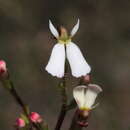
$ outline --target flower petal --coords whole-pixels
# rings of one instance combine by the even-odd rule
[[[73,37],[75,35],[79,28],[79,23],[80,21],[79,18],[76,24],[73,28],[71,32],[71,37]]]
[[[45,69],[46,69],[49,74],[50,72],[50,74],[59,78],[63,77],[64,76],[64,72],[65,60],[65,48],[63,44],[58,44],[60,43],[57,44],[53,47],[51,55],[48,63]]]
[[[68,61],[69,61],[72,73],[73,76],[78,77],[84,76],[89,73],[90,73],[91,69],[90,67],[83,56],[78,46],[75,44],[71,42],[66,45],[67,57]]]
[[[102,91],[101,87],[95,84],[90,84],[89,83],[88,88],[85,95],[85,102],[84,106],[87,108],[90,108],[90,110],[95,102],[97,96],[101,91],[102,93]]]
[[[73,89],[73,96],[76,101],[77,104],[79,108],[83,108],[84,107],[85,99],[85,93],[84,93],[86,88],[88,88],[86,86],[82,85],[80,86],[78,86]]]
[[[49,22],[49,28],[52,34],[57,38],[59,37],[59,34],[57,30],[52,23],[50,19]]]

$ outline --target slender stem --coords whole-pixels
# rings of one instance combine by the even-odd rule
[[[24,113],[27,117],[29,116],[29,112],[27,108],[27,107],[24,102],[21,98],[16,91],[16,89],[15,89],[13,84],[10,80],[10,83],[11,87],[10,92],[16,101],[21,107]]]
[[[66,112],[67,104],[67,98],[66,89],[65,76],[62,80],[62,83],[60,83],[60,87],[63,87],[61,89],[62,103],[61,109],[56,125],[55,130],[60,130],[61,126],[63,122],[67,111]]]
[[[14,86],[12,81],[8,78],[9,79],[2,80],[2,83],[4,87],[8,90],[15,100],[17,104],[21,107],[25,115],[28,117],[29,113],[29,112],[26,105],[25,104],[21,98],[18,94]]]
[[[60,130],[62,124],[64,120],[66,113],[66,111],[63,105],[61,108],[61,109],[58,120],[56,125],[55,130]]]
[[[66,84],[66,74],[62,79],[62,81],[61,81],[59,86],[61,90],[62,105],[61,107],[60,114],[59,114],[55,129],[56,130],[60,130],[61,127],[67,112],[67,99]],[[65,75],[67,72],[67,64],[65,64]]]

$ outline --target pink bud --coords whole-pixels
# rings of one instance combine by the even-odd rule
[[[38,113],[34,112],[31,112],[30,116],[30,120],[35,123],[41,123],[42,122],[42,118],[41,117]]]
[[[16,121],[16,126],[18,126],[20,128],[25,127],[25,121],[21,118],[17,118]]]
[[[87,75],[83,77],[83,79],[85,83],[89,83],[90,81],[90,75]]]
[[[0,60],[0,75],[6,72],[7,70],[6,66],[6,62],[2,60]]]

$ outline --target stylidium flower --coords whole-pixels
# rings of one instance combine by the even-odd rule
[[[41,117],[38,113],[34,112],[31,112],[30,116],[29,116],[31,121],[35,123],[41,123],[42,122],[42,118]]]
[[[25,121],[21,118],[17,118],[16,121],[16,126],[20,128],[26,127],[25,126]]]
[[[101,86],[100,88],[98,85],[94,84],[90,84],[87,86],[83,86],[85,85],[78,86],[73,89],[73,95],[76,102],[80,110],[86,110],[88,111],[94,108],[95,107],[94,105],[97,95],[101,92],[102,92]]]
[[[87,75],[89,72],[90,74],[91,69],[87,62],[86,61],[82,53],[77,45],[71,41],[73,36],[75,35],[79,28],[79,18],[78,21],[76,25],[73,28],[70,34],[70,36],[68,36],[67,30],[65,28],[61,27],[60,34],[59,33],[53,25],[49,19],[49,27],[51,32],[57,40],[57,44],[53,47],[51,55],[48,63],[45,69],[47,70],[47,72],[54,76],[59,77],[57,78],[62,78],[64,76],[65,64],[65,59],[67,58],[69,62],[71,69],[72,74],[73,76],[78,78],[79,77]]]

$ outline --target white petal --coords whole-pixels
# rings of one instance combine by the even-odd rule
[[[85,95],[85,100],[86,98],[84,106],[87,108],[90,108],[90,110],[95,102],[95,100],[97,96],[102,90],[98,85],[93,84],[89,84],[88,87],[88,88]]]
[[[75,44],[71,42],[66,45],[67,57],[68,61],[69,61],[72,73],[73,76],[78,77],[84,76],[89,73],[90,73],[91,69],[90,67],[83,56],[78,46]]]
[[[54,26],[50,20],[49,21],[49,27],[52,34],[57,38],[59,37],[59,34],[57,30]]]
[[[73,28],[71,32],[71,37],[73,37],[75,35],[79,28],[79,20],[80,22],[79,18],[76,24]]]
[[[82,85],[80,86],[78,86],[73,89],[73,96],[75,100],[76,101],[79,108],[83,108],[84,107],[85,99],[85,92],[86,86]]]
[[[48,63],[45,69],[52,75],[57,77],[60,78],[64,76],[64,72],[65,60],[65,48],[63,44],[58,44],[60,43],[57,44],[53,47],[51,55]]]

